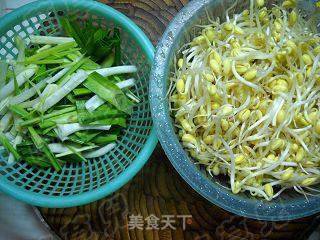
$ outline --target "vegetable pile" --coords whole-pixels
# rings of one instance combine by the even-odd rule
[[[116,28],[106,31],[97,28],[91,22],[81,25],[76,21],[65,18],[60,18],[61,24],[67,37],[45,36],[30,36],[30,43],[28,47],[20,37],[15,38],[16,47],[18,51],[18,58],[13,60],[0,61],[0,142],[9,153],[9,163],[23,160],[34,166],[45,168],[53,167],[56,171],[60,171],[63,163],[70,162],[80,162],[92,158],[100,157],[113,149],[122,128],[125,128],[127,119],[133,111],[134,103],[140,100],[128,89],[135,85],[135,80],[128,75],[137,71],[136,66],[121,66],[120,31]]]
[[[320,190],[312,186],[319,183],[320,168],[320,37],[313,19],[306,20],[297,12],[295,0],[285,0],[281,6],[274,5],[268,10],[263,0],[250,0],[250,8],[230,18],[228,12],[236,6],[237,2],[227,11],[226,21],[222,22],[218,19],[205,26],[196,26],[201,28],[201,34],[193,39],[190,43],[186,43],[179,52],[174,73],[170,80],[169,95],[171,112],[175,120],[175,125],[179,131],[179,135],[184,147],[198,164],[204,166],[211,176],[225,175],[229,177],[232,193],[246,192],[269,200],[276,198],[286,189],[292,189],[306,196],[317,194]]]

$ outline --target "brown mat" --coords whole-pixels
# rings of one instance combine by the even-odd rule
[[[181,178],[172,167],[159,146],[149,162],[139,174],[127,185],[114,195],[94,203],[76,208],[60,209],[40,209],[47,222],[62,239],[95,239],[138,240],[185,240],[233,239],[303,239],[311,229],[316,218],[310,217],[294,221],[277,223],[257,221],[236,216],[225,211],[209,203],[192,190]],[[167,215],[171,218],[172,226],[161,229],[165,227],[164,221]],[[152,217],[159,220],[152,226]],[[150,221],[139,222],[149,216]],[[185,215],[185,231],[182,219]],[[140,221],[137,220],[140,215]],[[150,228],[148,231],[148,223]],[[131,225],[133,229],[129,229]]]

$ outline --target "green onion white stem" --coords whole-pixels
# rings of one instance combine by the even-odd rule
[[[105,103],[105,100],[104,100],[97,95],[95,95],[88,100],[87,101],[85,105],[86,109],[91,112],[95,110]]]
[[[30,38],[31,43],[35,44],[48,45],[55,45],[67,43],[76,41],[72,38],[66,37],[61,37],[43,36],[39,36],[31,35]]]
[[[38,66],[34,65],[30,65],[26,67],[26,69],[16,76],[16,81],[17,79],[18,86],[20,86],[30,79],[36,72],[38,68]],[[9,83],[4,86],[0,89],[0,100],[3,100],[14,92],[14,79],[12,78],[9,82]]]
[[[110,143],[112,144],[109,144],[97,150],[87,153],[83,154],[84,157],[89,159],[92,158],[97,158],[102,156],[113,150],[116,146],[116,144],[114,143]]]
[[[137,70],[136,66],[130,65],[126,65],[128,66],[121,66],[106,68],[90,71],[86,72],[89,74],[94,73],[92,72],[96,72],[98,73],[104,77],[106,77],[114,75],[124,74],[133,73],[137,72]]]
[[[131,79],[128,79],[124,81],[117,83],[116,84],[120,89],[129,88],[134,86],[135,84],[135,79],[133,78],[129,78]]]
[[[15,43],[18,50],[17,62],[20,63],[16,65],[15,68],[16,73],[20,73],[24,68],[24,66],[23,64],[19,64],[25,60],[25,52],[26,46],[23,40],[20,36],[16,36],[18,37],[15,37]]]
[[[78,72],[74,74],[68,82],[62,86],[59,90],[54,93],[49,97],[48,97],[42,105],[36,108],[37,111],[44,112],[48,110],[48,109],[52,107],[56,104],[67,95],[74,89],[80,85],[80,84],[86,80],[87,76],[88,76],[86,72],[82,70],[79,70]]]
[[[60,157],[72,154],[72,151],[65,145],[58,143],[52,143],[54,144],[49,144],[48,146],[51,151],[56,154],[60,154],[55,156],[57,157]],[[73,149],[77,152],[87,151],[93,149],[97,148],[97,146],[86,146],[88,147],[77,148],[73,147]]]
[[[72,123],[68,124],[58,124],[57,127],[56,132],[59,137],[62,141],[65,141],[68,137],[70,135],[76,132],[86,130],[101,130],[105,131],[110,130],[111,126],[110,125],[104,126],[85,126],[81,125],[78,123]]]

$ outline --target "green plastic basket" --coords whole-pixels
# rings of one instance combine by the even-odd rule
[[[127,129],[123,131],[115,149],[104,156],[81,164],[66,164],[60,174],[51,169],[43,170],[32,167],[23,161],[11,165],[7,164],[8,152],[0,150],[0,190],[20,200],[33,205],[44,207],[69,207],[81,205],[100,199],[116,191],[131,179],[145,164],[157,144],[157,140],[151,116],[148,97],[148,79],[154,53],[154,49],[150,41],[140,29],[128,18],[112,8],[98,2],[82,0],[45,0],[32,3],[16,10],[0,19],[0,59],[15,58],[17,51],[14,45],[14,36],[19,35],[28,42],[28,35],[34,34],[48,35],[53,29],[56,36],[62,31],[58,20],[60,15],[67,16],[71,14],[77,14],[79,21],[85,21],[89,19],[100,28],[119,27],[122,37],[123,64],[135,64],[139,70],[135,77],[137,82],[133,90],[142,101],[136,105],[134,112],[129,120]]]

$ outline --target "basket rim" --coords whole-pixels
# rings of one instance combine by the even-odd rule
[[[167,89],[167,80],[169,73],[170,60],[174,53],[173,52],[178,46],[180,37],[186,32],[186,26],[192,25],[199,13],[205,9],[217,7],[219,5],[223,7],[223,0],[193,0],[186,5],[176,16],[170,23],[158,44],[156,51],[154,63],[150,77],[150,91],[149,96],[154,124],[156,128],[159,141],[172,164],[181,176],[193,189],[210,202],[228,211],[238,215],[259,220],[274,221],[286,221],[304,217],[320,212],[320,197],[309,196],[307,200],[301,198],[294,200],[290,200],[275,202],[267,202],[263,200],[255,198],[246,198],[236,195],[216,184],[213,180],[206,177],[203,172],[199,171],[196,167],[193,161],[184,150],[176,134],[168,108]]]
[[[94,190],[76,195],[70,196],[49,196],[28,191],[12,184],[6,179],[0,176],[0,190],[9,195],[19,200],[34,206],[52,208],[64,208],[84,205],[101,199],[113,193],[118,190],[132,179],[141,169],[146,163],[150,157],[158,142],[154,125],[153,126],[146,142],[138,155],[126,169],[114,179],[108,183]],[[131,20],[128,17],[111,7],[99,2],[83,0],[39,0],[23,6],[15,10],[0,18],[0,26],[1,32],[5,32],[11,29],[12,22],[16,22],[17,20],[24,20],[22,16],[26,16],[26,13],[38,11],[44,9],[49,9],[53,6],[59,8],[69,6],[82,9],[89,8],[101,16],[112,20],[118,24],[129,33],[146,54],[146,57],[151,64],[154,56],[154,47],[149,39],[141,29]]]

